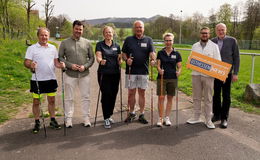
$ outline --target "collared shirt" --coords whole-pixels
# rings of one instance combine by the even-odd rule
[[[146,75],[150,72],[148,72],[149,58],[149,54],[152,52],[154,52],[153,42],[151,38],[147,36],[144,36],[140,39],[139,39],[135,36],[130,36],[126,38],[122,48],[122,52],[127,54],[128,57],[133,57],[133,62],[131,68],[131,73],[129,74]],[[126,65],[126,74],[130,73],[129,72],[129,67],[130,66]]]
[[[237,41],[234,37],[228,36],[226,35],[224,39],[223,38],[223,43],[222,47],[220,51],[222,61],[227,63],[232,64],[232,70],[231,68],[230,73],[234,72],[232,73],[236,75],[237,75],[239,71],[240,63],[240,53],[239,48],[237,42]],[[218,37],[216,37],[211,40],[215,43],[218,44]]]
[[[182,58],[179,52],[174,50],[168,55],[165,50],[165,48],[161,50],[160,50],[157,55],[157,60],[160,60],[161,64],[161,66],[160,66],[164,71],[163,79],[177,79],[176,72],[177,63],[182,61]],[[161,77],[162,76],[158,73],[157,79],[160,79]]]
[[[67,39],[63,41],[62,40],[59,50],[59,56],[60,60],[64,62],[66,66],[67,70],[66,69],[66,74],[71,77],[78,78],[83,77],[89,74],[89,68],[93,65],[94,61],[94,56],[92,46],[90,41],[82,37],[79,38],[81,39],[76,40],[71,37]],[[81,72],[73,70],[72,69],[72,64],[83,65],[84,65],[85,69],[85,71]]]
[[[221,51],[223,44],[223,39],[218,38],[217,43],[218,46],[220,51]]]
[[[57,50],[55,46],[51,44],[47,44],[47,46],[42,46],[38,43],[37,43],[27,48],[25,59],[28,59],[36,62],[37,63],[37,67],[34,74],[32,74],[32,80],[36,80],[41,81],[52,80],[56,79],[55,72],[54,59],[58,58],[58,54]],[[37,76],[36,78],[34,77]]]
[[[98,71],[99,73],[108,74],[113,74],[118,73],[120,72],[119,68],[118,59],[118,55],[121,54],[120,46],[116,43],[113,41],[111,46],[106,45],[105,41],[101,41],[96,44],[96,48],[95,52],[100,51],[102,54],[102,58],[107,60],[105,65],[99,65]]]
[[[205,47],[204,48],[202,47],[200,42],[195,43],[192,47],[192,51],[195,51],[196,52],[204,55],[221,61],[221,57],[220,52],[218,47],[215,43],[210,40],[207,41],[209,42],[207,42]],[[192,73],[192,75],[201,75],[205,77],[210,77],[204,74],[193,70]]]

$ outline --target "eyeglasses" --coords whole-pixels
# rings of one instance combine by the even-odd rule
[[[170,42],[174,40],[172,40],[163,40],[166,42]]]
[[[210,34],[207,32],[202,32],[199,34]]]

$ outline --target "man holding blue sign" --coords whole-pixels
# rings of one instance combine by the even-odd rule
[[[201,105],[202,97],[204,97],[204,101],[205,121],[206,126],[211,129],[214,129],[215,127],[211,120],[212,116],[212,98],[213,92],[214,78],[197,71],[193,70],[192,73],[193,101],[194,109],[194,113],[193,117],[187,120],[188,125],[189,124],[194,124],[204,122],[200,119],[201,109]],[[206,56],[209,57],[219,60],[221,60],[221,58],[218,46],[210,40],[209,41],[210,35],[210,29],[207,27],[203,27],[200,31],[200,41],[196,43],[192,46],[192,52],[196,52]],[[202,62],[196,61],[192,61],[193,65],[199,65],[197,66],[201,68],[207,70],[209,66],[206,64]]]

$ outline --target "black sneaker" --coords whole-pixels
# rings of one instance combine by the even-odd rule
[[[40,128],[40,122],[35,122],[35,125],[32,131],[35,135],[36,134],[39,132]]]
[[[57,130],[62,128],[61,127],[56,120],[51,120],[50,125],[51,129],[52,128]]]
[[[148,121],[145,119],[144,114],[141,114],[139,117],[138,121],[141,123],[146,124],[148,124]]]
[[[219,116],[213,116],[211,120],[212,122],[216,122],[220,120]]]
[[[129,114],[127,118],[126,118],[124,122],[126,123],[130,123],[136,118],[136,114],[130,113]]]

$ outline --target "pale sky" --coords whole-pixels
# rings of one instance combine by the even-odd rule
[[[61,14],[68,15],[72,21],[77,19],[81,20],[86,19],[91,19],[113,17],[144,17],[148,18],[158,14],[164,16],[168,16],[173,13],[176,16],[180,16],[182,11],[182,16],[185,17],[190,16],[197,11],[205,16],[209,15],[211,9],[217,10],[222,5],[225,3],[229,3],[233,6],[237,4],[244,4],[247,0],[53,0],[54,8],[54,16]],[[42,18],[44,14],[44,10],[43,5],[46,0],[35,0],[36,4],[35,9],[39,9]]]

